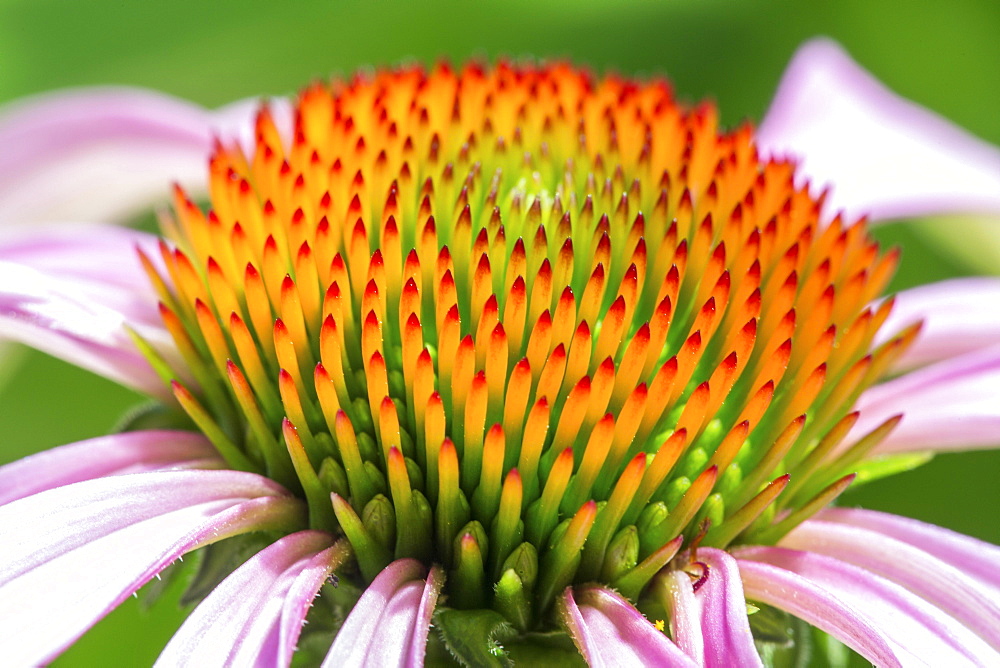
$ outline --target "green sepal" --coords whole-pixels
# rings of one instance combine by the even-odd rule
[[[680,476],[692,479],[696,478],[704,469],[709,459],[709,457],[704,448],[698,447],[691,447],[685,454],[681,464],[677,469]],[[670,507],[673,507],[674,503],[669,503]]]
[[[646,507],[640,515],[636,524],[640,543],[640,558],[644,558],[660,547],[664,541],[659,538],[662,532],[658,530],[669,522],[669,512],[666,505],[662,502],[656,502]]]
[[[378,447],[371,435],[375,429],[371,415],[370,408],[367,398],[355,397],[352,404],[352,410],[350,414],[352,425],[355,431],[362,456],[364,460],[373,460],[376,456],[380,456]],[[365,382],[360,382],[359,387],[366,387]]]
[[[741,465],[734,461],[725,469],[719,477],[714,488],[715,492],[721,495],[725,499],[739,487],[743,478]]]
[[[718,493],[713,493],[705,501],[699,511],[694,521],[689,523],[689,527],[696,532],[700,531],[703,524],[709,528],[721,525],[726,517],[724,498]]]
[[[375,494],[388,494],[388,486],[385,475],[372,461],[364,461],[364,470],[370,482]]]
[[[392,504],[386,496],[379,494],[372,498],[365,506],[362,512],[362,523],[369,534],[374,539],[387,550],[392,551],[395,545],[396,537],[396,519]]]
[[[320,451],[324,456],[324,458],[329,457],[338,456],[338,447],[330,433],[318,430],[313,433],[313,437]],[[338,461],[338,465],[341,463]],[[346,481],[346,473],[345,478]]]
[[[587,538],[575,532],[571,534],[568,530],[572,524],[574,518],[566,518],[553,532],[549,550],[541,556],[538,585],[537,602],[540,613],[546,613],[560,592],[570,584],[577,573],[582,559],[582,549]]]
[[[570,517],[560,521],[551,532],[548,543],[548,549],[551,550],[557,546],[565,534],[572,518]]]
[[[515,631],[502,615],[495,611],[483,609],[471,610],[457,610],[439,606],[433,618],[435,628],[447,648],[455,659],[461,664],[472,668],[487,667],[508,667],[513,665],[503,646],[503,642],[514,637]]]
[[[494,607],[514,626],[523,632],[531,625],[531,607],[530,593],[526,591],[521,580],[513,569],[506,569],[494,587]]]
[[[667,508],[674,508],[677,506],[684,494],[692,484],[690,479],[686,477],[680,477],[672,480],[667,484],[665,490],[661,492],[660,497],[666,504]]]
[[[513,551],[516,545],[520,544],[524,536],[523,521],[515,518],[517,522],[510,526],[509,530],[505,530],[503,519],[499,515],[492,521],[490,534],[492,541],[492,548],[489,558],[490,571],[493,578],[498,578],[504,570],[501,560],[505,560]]]
[[[724,426],[723,421],[716,417],[707,422],[698,438],[698,442],[701,447],[706,449],[712,451],[718,446],[726,435],[728,431]],[[694,471],[695,475],[701,471],[704,467],[704,462],[698,471]]]
[[[605,553],[601,576],[602,582],[613,582],[632,569],[637,565],[640,545],[637,528],[633,525],[629,525],[618,532],[612,539]]]
[[[458,537],[460,528],[467,523],[471,515],[469,505],[464,494],[460,490],[456,490],[453,497],[454,503],[442,503],[440,499],[437,508],[434,519],[437,541],[438,556],[449,568],[454,562],[455,556],[452,550],[454,540]]]
[[[411,496],[410,517],[415,529],[416,539],[413,557],[425,561],[430,560],[433,550],[432,538],[434,525],[434,512],[425,496],[420,490],[414,489]]]
[[[454,539],[453,547],[454,567],[449,574],[452,601],[464,608],[473,608],[485,605],[486,589],[485,563],[488,552],[488,542],[485,530],[478,521],[473,520],[466,524]],[[466,543],[463,550],[463,538],[471,535],[472,543]]]
[[[403,402],[403,400],[406,396],[406,388],[403,375],[399,370],[402,366],[401,349],[393,346],[386,350],[387,356],[386,363],[388,370],[387,377],[389,392],[389,396],[394,398],[394,402],[399,407]],[[406,416],[400,416],[403,420]]]
[[[545,545],[547,540],[551,543],[552,534],[558,524],[558,514],[557,509],[547,507],[542,504],[542,498],[537,498],[529,505],[525,513],[525,534],[528,540],[537,545]]]
[[[349,497],[350,490],[346,473],[340,463],[331,457],[325,457],[322,462],[317,474],[321,483],[328,492],[332,491],[343,497]]]
[[[503,566],[503,570],[513,569],[523,584],[526,590],[532,590],[537,580],[538,572],[538,557],[536,547],[529,542],[524,542],[514,549],[504,562]]]

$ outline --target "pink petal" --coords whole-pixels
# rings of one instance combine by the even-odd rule
[[[749,626],[743,588],[736,562],[728,553],[718,549],[702,548],[697,551],[697,559],[709,566],[708,576],[696,594],[702,605],[701,623],[705,644],[705,665],[709,667],[738,665],[743,666],[762,666]]]
[[[705,643],[702,631],[702,607],[694,592],[691,578],[686,572],[674,570],[663,576],[662,583],[669,595],[670,627],[672,637],[681,650],[699,666],[705,665]]]
[[[431,621],[441,589],[445,580],[444,570],[437,566],[433,566],[430,570],[422,591],[412,638],[409,643],[410,648],[406,666],[423,666],[426,653],[427,642]]]
[[[214,448],[202,435],[184,431],[137,431],[99,437],[47,450],[22,459],[0,468],[0,505],[50,489],[73,483],[112,475],[184,468],[220,468],[222,463]]]
[[[620,666],[697,666],[695,662],[658,630],[637,610],[621,596],[602,587],[586,585],[575,589],[568,587],[558,600],[561,620],[581,653],[592,668]]]
[[[65,220],[122,220],[169,198],[169,184],[176,181],[191,189],[194,196],[206,192],[207,162],[215,135],[227,139],[245,137],[251,132],[256,104],[238,103],[217,112],[209,112],[193,104],[152,91],[126,88],[94,88],[62,91],[24,100],[0,110],[0,145],[5,147],[0,159],[0,222],[5,224]]]
[[[0,619],[4,619],[4,633],[0,635],[0,654],[9,665],[32,665],[49,662],[104,615],[170,563],[190,550],[247,531],[281,528],[304,521],[301,504],[275,483],[254,474],[229,471],[171,471],[126,475],[90,480],[56,488],[0,506],[0,535],[4,536],[0,556]]]
[[[882,453],[928,450],[950,450],[991,447],[1000,444],[1000,353],[1000,346],[994,346],[943,361],[906,374],[896,379],[869,389],[860,398],[856,405],[862,415],[845,442],[853,442],[892,416],[903,413],[903,419],[894,431],[878,446],[877,452]]]
[[[696,593],[691,578],[686,572],[676,571],[669,574],[664,581],[671,596],[671,628],[675,641],[699,665],[712,667],[737,665],[744,666],[762,666],[750,629],[741,580],[735,560],[725,552],[715,549],[704,548],[697,550],[694,566],[708,569]]]
[[[902,541],[887,537],[878,532],[842,524],[813,520],[802,524],[780,541],[782,547],[819,553],[853,564],[903,586],[953,617],[975,632],[995,649],[1000,649],[1000,605],[983,592],[982,584],[970,577],[954,566]]]
[[[409,668],[423,666],[431,620],[444,579],[444,571],[436,566],[430,569],[426,581],[410,580],[398,587],[385,605],[375,628],[376,635],[368,645],[363,664],[374,668],[397,666]],[[330,658],[329,654],[323,665],[328,665]],[[341,637],[343,628],[336,637]]]
[[[824,521],[835,522],[871,530],[914,546],[946,563],[950,564],[983,585],[996,600],[1000,600],[1000,547],[930,524],[890,514],[867,510],[843,508],[827,508],[817,516]]]
[[[763,563],[737,559],[745,591],[751,599],[779,608],[830,634],[881,668],[898,668],[903,665],[890,640],[880,630],[856,610],[829,592],[796,573]],[[900,651],[904,657],[911,658],[906,651]]]
[[[0,337],[21,342],[128,386],[163,397],[167,396],[162,383],[128,337],[125,327],[130,321],[122,313],[94,302],[79,293],[74,285],[60,282],[24,266],[0,262]]]
[[[388,654],[398,657],[398,661],[386,663],[382,665],[403,665],[404,658],[410,650],[408,643],[415,635],[412,630],[417,623],[424,624],[426,620],[417,618],[421,607],[419,582],[427,570],[417,561],[412,559],[400,559],[389,564],[366,589],[341,627],[322,665],[326,668],[367,665],[369,656]],[[396,636],[387,635],[383,630],[387,624],[396,630]],[[391,603],[398,593],[401,597],[390,607]]]
[[[1000,150],[967,133],[936,114],[894,94],[854,62],[838,44],[826,39],[818,39],[801,46],[789,66],[756,138],[763,155],[795,157],[800,163],[800,173],[808,177],[817,189],[829,186],[828,211],[845,210],[851,218],[869,214],[874,220],[955,212],[1000,213]]]
[[[861,568],[824,555],[773,547],[749,547],[736,550],[748,595],[799,615],[801,608],[797,610],[779,595],[767,592],[765,584],[771,571],[743,571],[743,563],[748,560],[761,562],[798,576],[825,592],[828,600],[835,599],[855,610],[858,617],[866,621],[891,643],[893,651],[899,657],[909,654],[919,662],[942,666],[961,665],[990,665],[1000,661],[1000,655],[968,628],[942,611],[900,586]],[[844,637],[809,618],[803,617],[807,621],[828,631],[875,662],[884,661],[886,657],[867,654],[856,646],[858,637]],[[820,594],[802,590],[799,606],[812,606],[812,616],[822,616],[826,612],[817,604]],[[779,584],[794,585],[790,579],[771,578]],[[756,575],[764,577],[751,584],[747,576]]]
[[[324,580],[347,554],[331,546],[331,535],[316,531],[302,531],[282,538],[254,556],[223,581],[195,610],[172,638],[157,661],[157,665],[170,666],[249,665],[272,666],[289,666],[305,616]]]
[[[875,345],[883,343],[907,326],[922,321],[923,325],[916,341],[896,364],[896,368],[907,368],[935,362],[992,346],[1000,342],[1000,279],[977,277],[973,278],[958,278],[909,289],[897,294],[892,311],[875,338]]]
[[[129,230],[98,226],[57,229],[50,227],[42,232],[19,236],[0,243],[0,337],[17,340],[144,392],[168,399],[169,392],[137,349],[125,330],[127,324],[172,361],[176,356],[173,343],[160,321],[157,306],[158,301],[134,251],[137,244],[148,248],[156,242],[154,236]]]
[[[278,625],[277,660],[286,662],[285,665],[291,662],[305,618],[320,587],[334,569],[351,555],[337,544],[311,558],[293,582],[285,599]]]
[[[47,276],[74,283],[81,294],[116,310],[129,313],[132,319],[142,324],[161,325],[156,305],[157,296],[139,260],[136,248],[141,248],[154,260],[158,258],[158,236],[131,229],[107,225],[76,223],[72,225],[44,224],[0,230],[0,260],[31,268]]]
[[[420,664],[409,664],[405,660],[411,652],[416,614],[419,608],[424,584],[419,581],[409,581],[401,586],[386,603],[378,624],[377,637],[369,646],[363,663],[365,667],[379,668],[391,666],[407,666]]]

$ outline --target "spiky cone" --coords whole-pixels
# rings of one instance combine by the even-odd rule
[[[614,586],[639,605],[648,582],[664,568],[683,569],[693,556],[680,545],[697,540],[716,547],[775,540],[842,492],[860,456],[856,448],[838,448],[854,400],[913,338],[913,329],[872,351],[872,340],[892,305],[867,306],[887,285],[898,256],[880,253],[861,222],[819,222],[820,202],[794,183],[792,164],[758,160],[750,126],[723,133],[712,106],[680,107],[665,84],[596,78],[566,66],[499,66],[492,68],[404,68],[308,88],[299,98],[291,141],[284,140],[264,107],[250,152],[219,145],[211,165],[211,208],[206,214],[178,189],[161,259],[145,262],[162,297],[162,314],[201,387],[174,386],[183,407],[235,468],[252,468],[302,492],[315,526],[347,536],[360,569],[341,574],[369,582],[389,560],[410,557],[446,568],[446,605],[496,609],[522,632],[551,627],[553,602],[565,586],[595,581]]]

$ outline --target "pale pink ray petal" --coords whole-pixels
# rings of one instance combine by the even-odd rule
[[[717,667],[722,668],[736,664],[742,666],[762,666],[761,661],[755,647],[749,626],[743,589],[736,561],[726,551],[710,548],[697,549],[697,560],[708,566],[707,578],[695,594],[702,602],[701,624],[705,645],[705,665],[710,668]]]
[[[693,667],[698,665],[663,633],[659,631],[637,610],[621,596],[602,587],[588,585],[567,589],[557,600],[561,621],[581,653],[592,668],[601,668],[615,666],[666,666]]]
[[[177,181],[199,196],[206,188],[206,163],[216,136],[226,141],[246,136],[252,129],[256,105],[249,103],[235,104],[214,113],[190,103],[153,91],[130,88],[91,88],[55,92],[20,101],[0,110],[0,144],[6,148],[0,158],[0,224],[28,224],[46,221],[79,220],[121,221],[159,202],[166,202],[171,194],[166,184]]]
[[[816,517],[825,521],[835,522],[871,530],[914,546],[953,566],[978,582],[989,591],[994,600],[1000,600],[1000,547],[944,528],[909,518],[870,510],[843,508],[827,508]]]
[[[746,605],[739,573],[735,560],[722,550],[703,548],[698,550],[690,565],[691,573],[701,573],[696,590],[691,575],[684,571],[675,571],[665,576],[664,583],[670,596],[671,629],[675,641],[699,666],[722,667],[731,665],[750,666],[762,666],[748,623]]]
[[[293,582],[285,599],[277,627],[277,646],[275,650],[276,661],[289,665],[295,652],[304,621],[322,584],[328,579],[332,571],[341,565],[350,555],[349,548],[340,544],[334,546],[316,555],[309,560]]]
[[[430,570],[424,585],[419,606],[417,612],[413,635],[410,641],[406,665],[411,666],[422,666],[426,655],[427,639],[429,632],[432,618],[445,578],[444,570],[438,566],[434,566]]]
[[[363,665],[370,668],[394,667],[407,668],[423,666],[430,623],[444,579],[443,569],[434,566],[428,574],[426,581],[409,581],[399,588],[388,602],[378,623],[378,634],[369,647]]]
[[[5,538],[0,546],[0,619],[4,619],[4,633],[0,635],[0,655],[12,665],[36,665],[52,660],[93,624],[170,563],[191,550],[242,532],[300,526],[305,520],[302,504],[273,482],[255,474],[227,471],[169,471],[126,475],[90,480],[56,488],[0,506],[0,534]],[[53,605],[46,592],[59,592],[59,605]]]
[[[738,552],[737,561],[746,594],[753,600],[770,605],[787,612],[826,632],[881,668],[901,668],[903,659],[916,659],[912,654],[894,645],[878,626],[873,624],[850,605],[843,602],[831,593],[796,573],[764,563],[741,559]]]
[[[895,295],[895,303],[888,318],[875,336],[874,345],[880,345],[894,336],[904,328],[918,322],[924,323],[917,339],[894,365],[895,369],[904,369],[936,362],[992,346],[1000,342],[1000,278],[972,277],[951,279],[906,290]]]
[[[975,632],[995,649],[1000,650],[1000,604],[984,592],[981,584],[954,566],[902,541],[885,536],[878,532],[838,523],[811,520],[800,525],[780,541],[779,546],[822,554],[853,564],[903,586],[960,621]]]
[[[893,432],[877,446],[876,452],[881,453],[933,450],[951,450],[993,447],[1000,443],[1000,352],[1000,346],[994,346],[942,361],[866,390],[855,406],[862,414],[846,440],[846,444],[853,442],[891,417],[902,413],[903,419]]]
[[[409,668],[423,666],[431,620],[444,579],[444,571],[435,565],[429,572],[426,581],[412,580],[405,583],[395,592],[386,604],[377,625],[377,634],[370,644],[363,661],[364,666],[375,668],[394,666]]]
[[[400,559],[389,564],[366,589],[341,627],[322,665],[326,668],[338,668],[342,666],[361,666],[376,644],[402,642],[401,638],[391,638],[384,635],[381,626],[384,613],[391,599],[409,583],[420,580],[427,570],[417,561],[412,559]],[[420,601],[419,592],[413,602],[413,610],[409,614],[405,609],[401,611],[401,615],[415,617]]]
[[[401,668],[410,665],[403,660],[409,653],[413,639],[413,634],[417,613],[420,606],[423,585],[422,581],[410,581],[403,584],[392,596],[386,604],[376,630],[377,634],[370,645],[362,663],[365,668],[386,668],[396,666]]]
[[[0,260],[28,266],[46,275],[74,281],[82,280],[81,290],[108,305],[132,312],[134,317],[147,316],[141,322],[159,323],[155,306],[156,295],[139,260],[137,248],[143,249],[153,260],[157,260],[159,236],[127,228],[101,224],[75,222],[70,224],[37,224],[30,227],[0,228]],[[143,310],[133,304],[138,302],[145,306]],[[162,263],[158,263],[157,268],[162,270]]]
[[[705,642],[702,630],[702,605],[695,595],[691,578],[685,571],[673,570],[663,576],[661,581],[669,597],[670,628],[672,637],[680,649],[699,666],[705,665]]]
[[[302,531],[282,538],[252,557],[215,588],[187,619],[157,659],[158,666],[252,665],[267,666],[288,666],[306,614],[320,586],[332,569],[346,557],[346,551],[331,548],[332,536],[320,531]],[[303,575],[310,582],[310,587],[296,587]],[[285,653],[281,640],[283,632],[290,645]],[[286,610],[295,610],[289,618],[284,617]]]
[[[138,351],[124,329],[125,324],[149,342],[174,369],[185,369],[173,342],[162,323],[158,309],[158,299],[140,262],[137,250],[141,248],[162,273],[156,236],[138,231],[104,225],[48,225],[18,230],[4,236],[0,244],[0,337],[18,340],[135,388],[165,399],[170,399],[170,393]]]
[[[0,505],[50,489],[73,483],[107,476],[163,470],[194,468],[221,468],[223,463],[211,443],[201,434],[181,431],[149,430],[107,435],[54,448],[23,458],[0,468]]]
[[[18,541],[4,541],[3,548],[4,559],[0,561],[0,584],[43,563],[48,559],[109,535],[123,527],[164,513],[187,508],[194,504],[218,501],[230,503],[263,497],[289,497],[289,493],[276,483],[256,474],[224,470],[220,471],[187,471],[143,473],[90,480],[60,487],[0,506],[0,518],[5,536],[19,535]]]
[[[821,554],[774,547],[749,547],[736,550],[736,556],[742,561],[759,561],[796,574],[856,609],[858,614],[880,630],[893,644],[895,649],[911,653],[930,665],[991,665],[1000,661],[1000,655],[970,629],[944,612],[903,587],[861,568]],[[751,599],[756,597],[748,584],[747,591]],[[747,574],[743,573],[745,585]]]
[[[1000,213],[1000,151],[934,113],[896,95],[859,66],[835,43],[827,39],[816,39],[801,47],[786,70],[772,105],[758,131],[757,142],[764,156],[792,157],[800,163],[799,174],[810,179],[817,191],[828,186],[827,212],[844,210],[852,217],[867,215],[877,220],[955,212]]]
[[[170,393],[127,334],[126,326],[130,326],[158,349],[169,352],[173,347],[163,327],[144,326],[142,322],[150,317],[147,308],[156,308],[155,298],[146,304],[136,301],[131,303],[132,309],[122,310],[100,303],[83,280],[72,282],[49,276],[27,266],[0,261],[0,338],[18,341],[145,393],[167,399]],[[121,300],[112,299],[118,307],[124,306]]]

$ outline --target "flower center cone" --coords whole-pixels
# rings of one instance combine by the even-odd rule
[[[492,68],[403,68],[308,88],[297,101],[291,138],[282,138],[266,106],[259,115],[252,146],[219,146],[211,163],[211,208],[206,214],[179,190],[159,258],[143,258],[162,299],[161,312],[195,382],[172,381],[178,401],[232,467],[262,472],[308,500],[311,525],[348,538],[362,579],[369,581],[393,559],[411,557],[446,568],[448,605],[461,608],[495,607],[522,630],[539,626],[565,586],[596,580],[634,600],[670,560],[690,559],[680,546],[772,543],[846,489],[854,466],[895,424],[891,421],[860,440],[844,442],[858,415],[849,411],[861,391],[881,375],[917,332],[912,328],[873,351],[872,340],[892,303],[869,306],[893,275],[897,254],[881,254],[861,223],[820,222],[821,203],[793,181],[794,165],[758,159],[750,126],[723,133],[713,107],[682,108],[665,83],[594,77],[567,66],[499,66]],[[182,375],[153,359],[166,379]]]

